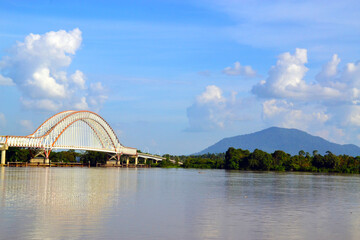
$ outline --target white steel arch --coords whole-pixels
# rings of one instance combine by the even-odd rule
[[[4,144],[10,147],[23,147],[44,149],[46,151],[50,151],[53,149],[72,149],[85,150],[100,151],[119,154],[133,155],[137,155],[137,149],[126,147],[122,145],[111,127],[102,117],[95,113],[90,111],[64,111],[53,116],[48,119],[35,130],[35,132],[27,136],[0,136],[0,144]]]

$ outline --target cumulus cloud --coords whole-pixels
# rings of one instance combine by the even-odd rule
[[[338,66],[341,60],[340,59],[337,54],[334,54],[332,58],[328,63],[323,66],[321,72],[317,75],[316,79],[320,82],[322,81],[326,81],[333,80],[333,78],[337,76],[338,70]]]
[[[50,69],[46,68],[42,68],[34,72],[31,78],[23,85],[26,89],[30,89],[31,90],[27,93],[33,98],[37,98],[37,96],[43,96],[48,98],[59,99],[64,98],[66,97],[66,93],[65,86],[57,82],[54,78],[50,76]]]
[[[306,102],[318,101],[324,104],[340,105],[345,104],[356,104],[360,103],[360,63],[347,63],[345,67],[341,70],[337,69],[340,62],[339,58],[335,53],[329,62],[324,65],[321,71],[316,77],[313,82],[309,83],[304,80],[305,75],[308,69],[305,65],[307,62],[307,49],[296,49],[295,54],[285,53],[279,56],[277,63],[270,69],[268,77],[266,81],[262,81],[252,88],[252,92],[256,95],[263,98],[270,98],[285,99]]]
[[[358,127],[360,126],[360,106],[358,105],[354,105],[350,106],[344,107],[344,111],[341,112],[343,116],[342,120],[343,120],[344,125],[348,125]]]
[[[5,83],[9,86],[12,82],[19,88],[22,93],[21,101],[24,107],[34,109],[49,111],[57,111],[70,108],[85,109],[93,108],[98,109],[103,102],[99,101],[94,102],[87,99],[100,97],[95,94],[101,95],[103,100],[105,92],[97,91],[96,93],[88,90],[86,80],[84,73],[78,70],[71,74],[66,71],[70,65],[73,57],[81,46],[82,38],[82,32],[77,28],[71,31],[67,31],[61,30],[57,32],[53,31],[42,34],[30,34],[26,36],[23,42],[19,42],[9,50],[9,55],[2,58],[0,62],[0,70],[4,76],[0,75],[0,84]]]
[[[293,102],[283,99],[271,99],[265,100],[262,104],[263,110],[263,122],[268,126],[275,126],[287,128],[296,128],[337,143],[347,143],[353,139],[352,135],[357,132],[350,126],[347,127],[343,124],[350,119],[347,115],[343,115],[345,111],[337,111],[320,104],[305,104],[297,102]],[[354,118],[360,117],[355,114]]]
[[[304,130],[310,130],[309,126],[313,127],[314,125],[318,126],[323,124],[329,120],[329,116],[325,113],[325,109],[317,109],[309,108],[302,109],[302,107],[298,108],[294,103],[283,100],[272,99],[263,102],[263,116],[264,120],[272,125],[289,128],[296,128]]]
[[[224,103],[225,101],[224,97],[222,95],[222,90],[218,87],[214,85],[209,85],[211,86],[207,86],[205,92],[204,92],[199,96],[197,98],[197,102],[200,104],[209,104],[209,103],[217,105]]]
[[[196,98],[196,102],[191,106],[187,110],[187,114],[189,121],[191,130],[203,130],[212,129],[220,127],[220,128],[224,127],[226,119],[226,101],[222,94],[222,90],[218,87],[214,85],[206,86],[206,90],[200,95]]]
[[[253,67],[249,66],[243,66],[239,63],[241,62],[235,62],[234,65],[234,67],[226,67],[223,71],[224,74],[232,76],[240,76],[251,77],[255,77],[256,75],[256,71],[251,68]]]
[[[345,102],[350,103],[358,102],[360,95],[360,63],[348,63],[343,71],[338,71],[338,65],[341,61],[336,55],[326,64],[313,82],[309,83],[303,79],[308,69],[305,65],[307,62],[307,49],[296,49],[295,54],[285,53],[279,56],[277,63],[270,69],[268,77],[266,81],[262,81],[253,87],[252,92],[256,95],[263,98],[283,98],[300,101],[321,101],[325,103],[337,104]]]
[[[197,96],[195,102],[191,106],[187,108],[187,116],[189,121],[189,125],[188,131],[206,131],[211,130],[224,129],[230,126],[235,122],[247,120],[252,118],[251,114],[254,110],[253,102],[249,99],[243,98],[237,98],[237,92],[233,91],[227,96],[224,96],[222,89],[214,85],[208,85],[204,92]]]
[[[360,62],[352,62],[341,65],[341,60],[335,53],[314,78],[307,77],[308,67],[307,69],[308,58],[306,49],[296,49],[294,53],[287,52],[279,55],[275,65],[271,67],[266,78],[252,87],[251,92],[261,106],[261,126],[275,126],[300,129],[336,142],[346,142],[357,141],[358,133],[357,129],[360,125]],[[208,86],[204,92],[197,97],[195,102],[186,110],[189,121],[190,129],[212,130],[225,128],[237,120],[246,119],[240,112],[252,112],[255,105],[245,111],[246,105],[242,103],[245,97],[238,97],[236,92],[224,92],[217,86]]]
[[[242,129],[244,125],[260,119],[260,122],[252,123],[258,125],[257,129],[272,126],[300,129],[338,143],[358,142],[358,129],[360,125],[360,62],[353,62],[342,64],[339,56],[335,54],[323,66],[314,78],[307,77],[308,70],[307,66],[308,58],[306,49],[296,49],[294,53],[287,52],[279,55],[275,65],[271,67],[266,78],[258,83],[251,87],[251,92],[256,100],[251,105],[244,100],[250,96],[237,96],[236,90],[225,92],[218,86],[207,86],[204,92],[197,96],[195,102],[186,110],[189,122],[189,130],[207,130],[226,129],[230,126],[234,129]],[[249,112],[253,115],[245,116],[243,112]],[[261,119],[255,112],[261,112]]]
[[[0,85],[6,86],[10,86],[14,85],[14,84],[11,78],[5,77],[0,74]]]
[[[79,87],[82,89],[85,89],[86,88],[85,83],[85,77],[83,73],[81,71],[77,70],[76,71],[73,75],[72,73],[71,77],[72,81]]]
[[[360,62],[351,62],[344,65],[344,67],[339,67],[341,61],[337,54],[333,55],[329,62],[325,63],[321,70],[313,80],[305,80],[305,76],[308,70],[306,66],[307,60],[307,49],[296,49],[295,54],[285,53],[280,55],[275,66],[270,69],[267,79],[260,82],[252,88],[252,92],[263,100],[263,120],[269,124],[285,127],[294,127],[309,131],[326,137],[329,139],[334,139],[338,142],[347,137],[354,135],[353,133],[360,124]]]
[[[79,102],[75,103],[74,105],[74,109],[80,110],[84,110],[85,108],[85,110],[89,108],[88,104],[86,100],[86,97],[82,97]]]

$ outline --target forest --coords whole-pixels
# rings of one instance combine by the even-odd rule
[[[354,157],[346,155],[336,155],[328,151],[323,155],[319,154],[315,149],[312,154],[311,154],[302,150],[297,154],[292,156],[280,150],[275,151],[271,154],[258,149],[255,149],[252,153],[247,150],[229,148],[225,155],[224,169],[248,170],[269,171],[296,171],[319,172],[357,173],[359,173],[360,167],[360,156]]]
[[[246,150],[230,147],[225,153],[196,155],[181,155],[179,156],[166,154],[162,156],[167,159],[158,163],[151,163],[150,160],[147,164],[153,167],[161,167],[165,168],[174,167],[190,168],[209,169],[248,170],[257,171],[295,171],[318,172],[353,173],[360,173],[360,156],[355,157],[346,155],[335,155],[328,150],[324,156],[320,154],[315,149],[311,154],[302,150],[296,155],[291,155],[280,150],[270,153],[257,149],[252,152]],[[105,163],[109,155],[102,152],[93,152],[89,151],[77,152],[72,149],[67,151],[52,151],[49,159],[53,162],[75,162],[90,163],[91,166],[96,166],[96,163]],[[19,161],[24,162],[28,161],[32,154],[29,149],[14,148],[10,148],[7,152],[7,160],[11,162]],[[175,160],[175,163],[170,162],[170,159]],[[183,163],[181,166],[177,163]]]
[[[291,155],[280,150],[270,153],[257,149],[251,152],[249,150],[237,149],[230,147],[225,154],[208,154],[193,156],[179,156],[179,158],[183,163],[182,167],[187,168],[198,168],[217,169],[240,170],[265,171],[293,171],[316,172],[354,173],[360,173],[360,156],[354,157],[346,155],[336,155],[328,151],[323,155],[319,154],[317,150],[314,150],[311,154],[302,150],[301,149],[297,155]],[[170,156],[173,158],[178,156]]]

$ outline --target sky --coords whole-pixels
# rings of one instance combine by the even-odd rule
[[[52,1],[20,1],[0,0],[0,135],[28,135],[49,117],[63,110],[89,110],[98,113],[111,125],[123,145],[137,148],[145,152],[157,154],[189,154],[198,152],[224,138],[254,132],[273,126],[299,129],[334,142],[360,144],[360,13],[360,1],[321,1],[317,0],[291,1],[255,1],[207,0],[189,1],[185,0],[133,1]]]

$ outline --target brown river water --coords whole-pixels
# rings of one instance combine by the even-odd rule
[[[356,239],[360,239],[360,175],[332,175],[301,173],[248,172],[217,170],[155,169],[83,168],[0,168],[0,239]]]

